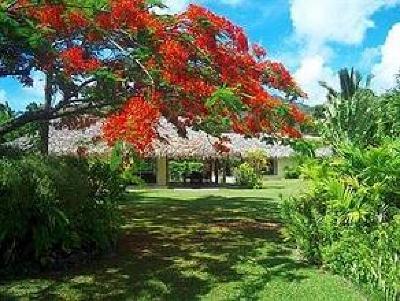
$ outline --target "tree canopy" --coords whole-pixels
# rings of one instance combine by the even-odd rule
[[[186,11],[176,15],[159,14],[157,8],[163,7],[162,2],[151,0],[19,0],[15,1],[7,0],[0,3],[0,76],[16,76],[25,85],[32,84],[32,69],[46,73],[46,83],[44,105],[38,110],[20,115],[0,125],[0,136],[32,121],[57,119],[82,114],[100,114],[108,116],[104,129],[104,137],[112,144],[119,140],[130,142],[140,151],[145,151],[153,138],[157,136],[156,128],[159,118],[163,117],[175,125],[183,137],[187,126],[203,130],[217,136],[222,133],[232,131],[250,136],[266,133],[295,137],[301,136],[298,125],[306,120],[304,114],[293,104],[275,96],[277,92],[284,93],[287,99],[294,99],[305,96],[284,66],[267,58],[266,51],[258,45],[251,45],[242,28],[200,6],[190,5]],[[223,150],[223,140],[218,146]]]

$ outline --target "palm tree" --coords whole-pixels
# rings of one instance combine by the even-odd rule
[[[362,86],[362,80],[363,78],[360,72],[355,70],[354,68],[349,69],[347,68],[342,68],[338,73],[341,88],[340,91],[337,91],[333,88],[329,86],[326,82],[321,81],[318,83],[328,91],[328,95],[327,96],[328,100],[341,96],[342,98],[347,100],[352,98],[355,94],[355,93],[361,89],[369,89],[371,81],[373,77],[372,75],[368,75],[365,82],[365,86]]]
[[[321,86],[327,89],[328,93],[327,97],[328,101],[325,105],[324,113],[325,117],[322,123],[322,134],[334,145],[345,141],[349,141],[361,146],[366,146],[374,143],[376,130],[376,124],[374,121],[376,118],[376,98],[373,92],[369,87],[372,79],[371,75],[366,78],[365,87],[363,84],[361,73],[352,69],[345,68],[340,70],[338,74],[340,82],[341,91],[337,91],[324,82],[320,82]]]

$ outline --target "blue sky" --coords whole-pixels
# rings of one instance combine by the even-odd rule
[[[190,2],[199,3],[218,13],[226,16],[237,24],[243,27],[252,41],[262,44],[268,51],[270,58],[283,62],[292,72],[300,85],[309,95],[307,103],[312,104],[323,103],[325,92],[318,84],[318,80],[323,80],[334,86],[338,85],[336,77],[337,70],[343,67],[354,67],[360,70],[365,74],[371,73],[375,75],[373,82],[374,89],[381,92],[395,85],[394,77],[400,70],[400,0],[193,0],[165,0],[171,12],[177,12],[183,10]],[[42,98],[43,81],[40,74],[36,74],[34,88],[22,88],[14,79],[0,79],[0,101],[8,101],[12,107],[18,110],[23,108],[29,102],[38,101]]]

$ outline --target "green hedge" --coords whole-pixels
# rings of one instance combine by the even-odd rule
[[[37,261],[45,264],[54,253],[66,253],[82,249],[93,251],[98,250],[105,250],[113,246],[116,240],[120,226],[121,219],[117,204],[123,190],[118,174],[112,172],[107,164],[96,161],[90,163],[86,160],[68,157],[62,158],[46,158],[35,156],[29,156],[16,159],[0,159],[0,266],[6,266],[15,263],[27,261]]]

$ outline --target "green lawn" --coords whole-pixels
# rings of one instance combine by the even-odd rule
[[[259,191],[241,190],[217,190],[187,191],[159,190],[132,193],[128,201],[123,206],[127,221],[118,251],[89,265],[83,265],[65,273],[53,273],[26,279],[4,281],[0,286],[0,300],[217,300],[341,300],[367,300],[364,296],[345,280],[309,266],[296,258],[295,252],[282,241],[278,216],[280,196],[295,193],[303,187],[303,183],[295,181],[267,182],[268,189]]]

